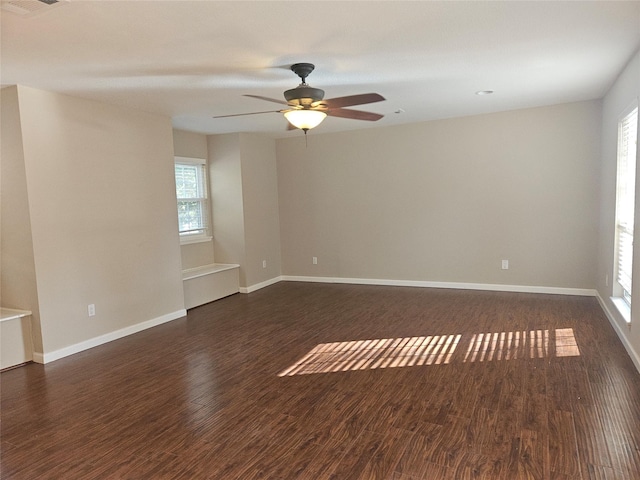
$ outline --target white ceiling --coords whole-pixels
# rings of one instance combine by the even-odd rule
[[[330,117],[314,131],[320,133],[421,121],[601,98],[640,45],[640,1],[541,1],[467,2],[402,1],[172,1],[64,0],[52,7],[46,6],[25,17],[1,10],[1,85],[19,84],[172,116],[174,127],[208,134],[244,131],[269,132],[275,136],[300,135],[300,131],[286,132],[284,119],[278,113],[220,119],[211,116],[279,109],[277,104],[241,96],[245,93],[282,99],[282,91],[297,86],[300,79],[287,68],[295,62],[311,62],[317,66],[306,82],[326,91],[326,98],[370,92],[381,93],[388,101],[355,108],[385,114],[377,123]],[[494,95],[478,96],[476,90],[495,90]]]

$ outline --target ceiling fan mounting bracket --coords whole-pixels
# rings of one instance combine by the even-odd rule
[[[304,84],[307,78],[315,68],[314,64],[308,63],[297,63],[290,66],[291,70],[302,79],[302,83]]]

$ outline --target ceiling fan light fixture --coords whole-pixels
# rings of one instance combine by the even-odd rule
[[[301,109],[299,110],[291,110],[284,113],[285,118],[295,127],[306,131],[317,126],[326,118],[327,114],[323,111],[306,109]]]

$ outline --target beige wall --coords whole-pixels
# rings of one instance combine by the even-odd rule
[[[244,210],[245,236],[245,259],[246,287],[256,285],[279,276],[281,260],[280,249],[280,234],[275,143],[273,139],[257,134],[240,134],[240,144],[242,168],[242,190]],[[263,269],[263,261],[267,262]]]
[[[208,158],[207,141],[206,135],[174,129],[173,132],[173,138],[174,152],[175,156],[206,159]],[[214,258],[213,241],[211,241],[181,245],[181,252],[182,268],[187,269],[214,263]]]
[[[42,339],[39,310],[29,207],[20,122],[17,87],[9,87],[1,90],[1,125],[0,191],[0,306],[31,311],[33,344],[36,351],[42,352]]]
[[[597,287],[600,297],[631,352],[639,370],[640,368],[640,311],[638,307],[640,300],[640,281],[634,280],[632,289],[633,307],[631,311],[631,325],[627,324],[611,301],[612,289],[615,269],[614,261],[616,182],[617,156],[617,135],[618,121],[623,113],[632,103],[640,101],[640,51],[636,53],[603,100],[602,131],[601,179],[600,224],[598,258]],[[634,279],[640,279],[640,247],[634,247]],[[636,217],[635,226],[640,225],[640,195],[636,194],[636,202],[635,211]],[[640,191],[640,169],[637,169],[636,192]]]
[[[283,275],[495,284],[590,289],[594,288],[596,247],[598,228],[598,173],[601,103],[593,101],[415,124],[332,134],[310,133],[307,147],[302,136],[277,140],[277,160],[282,256]],[[501,259],[509,259],[510,270],[501,270]],[[312,265],[312,256],[318,257],[318,265]]]
[[[174,155],[179,156],[206,159],[208,155],[206,135],[175,129],[173,129],[173,133]]]
[[[246,286],[244,214],[240,143],[240,134],[225,134],[208,136],[209,168],[212,205],[214,252],[217,263],[231,263],[240,264],[240,270],[239,274],[240,286]]]
[[[240,287],[247,288],[278,278],[280,274],[280,238],[275,147],[275,140],[262,135],[241,133],[208,136],[210,179],[212,192],[214,248],[216,261],[220,263],[240,263]]]
[[[169,118],[24,87],[18,87],[26,179],[44,354],[78,344],[142,322],[174,316],[184,310],[179,241],[177,227],[171,122]],[[96,316],[88,318],[87,304],[95,304]]]

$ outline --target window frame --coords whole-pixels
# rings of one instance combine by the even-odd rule
[[[181,245],[210,241],[213,239],[210,233],[211,224],[210,217],[209,190],[206,159],[191,157],[174,156],[174,187],[176,190],[176,211],[178,223],[178,231]],[[179,165],[190,166],[195,166],[200,167],[200,186],[203,196],[193,197],[178,197],[178,190],[177,179],[175,176],[175,167]],[[198,201],[201,205],[201,222],[203,226],[199,233],[180,232],[179,209],[180,201]]]
[[[614,303],[627,322],[630,323],[630,310],[632,301],[633,241],[634,233],[635,199],[637,194],[636,175],[637,163],[638,109],[638,102],[634,101],[620,116],[618,120],[618,129],[616,157],[616,191],[615,218],[614,269],[614,280],[613,297]],[[635,131],[631,134],[635,139],[635,158],[632,154],[633,147],[629,147],[629,140],[625,134],[625,127],[630,121],[635,123]],[[627,262],[621,261],[621,252],[628,258]],[[628,262],[632,263],[628,267],[621,269],[621,265]],[[636,120],[630,120],[634,115]]]

